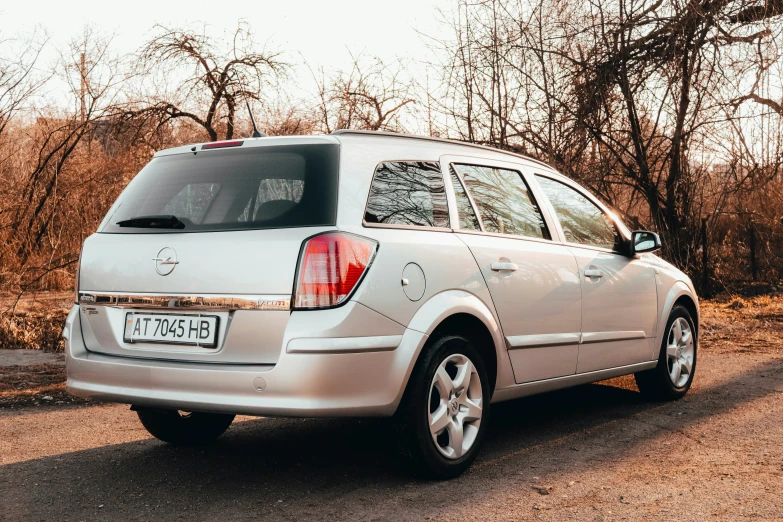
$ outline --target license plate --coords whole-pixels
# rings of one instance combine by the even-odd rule
[[[216,348],[219,322],[219,317],[210,315],[186,315],[164,314],[127,313],[125,318],[124,339],[128,343],[144,342],[189,345],[210,348]]]

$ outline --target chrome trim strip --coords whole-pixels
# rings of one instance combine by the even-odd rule
[[[115,292],[79,292],[79,303],[85,305],[109,306],[124,308],[156,308],[202,310],[280,310],[287,311],[291,309],[291,295],[226,295],[204,294],[179,295],[161,294],[138,294]]]
[[[527,236],[507,234],[503,234],[465,229],[457,229],[453,232],[461,234],[468,234],[491,237],[524,241],[531,241],[551,245],[553,244],[563,246],[569,246],[566,244],[550,239],[538,238]]]
[[[565,333],[527,335],[506,337],[509,350],[529,348],[578,344],[588,344],[602,342],[609,342],[646,339],[645,331],[613,331],[611,332]]]
[[[448,162],[448,181],[451,182],[451,173],[453,171],[468,199],[475,216],[476,216],[480,228],[478,232],[485,233],[485,227],[484,229],[483,219],[479,213],[477,205],[474,200],[472,194],[469,192],[462,176],[454,166],[454,162]],[[459,224],[459,212],[457,207],[455,205],[455,212],[457,215]],[[462,230],[461,227],[457,230]]]
[[[507,337],[507,341],[509,345],[509,350],[528,348],[565,345],[580,344],[580,333],[557,333],[555,334],[547,334],[527,335]]]
[[[326,353],[330,354],[393,351],[399,346],[402,340],[402,335],[392,335],[390,336],[358,337],[330,338],[299,338],[291,339],[287,346],[287,353]]]
[[[414,230],[421,231],[444,232],[450,233],[455,231],[453,229],[446,227],[424,226],[397,224],[375,223],[366,222],[363,218],[362,222],[363,228],[380,228],[391,229]]]
[[[583,333],[582,336],[581,343],[586,344],[602,342],[609,342],[645,339],[646,335],[644,331],[611,331],[609,332],[593,332]]]

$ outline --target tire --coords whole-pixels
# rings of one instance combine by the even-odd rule
[[[685,396],[692,384],[696,369],[698,343],[697,338],[697,331],[692,317],[685,307],[677,305],[672,310],[666,325],[665,334],[661,347],[657,366],[650,370],[636,373],[635,377],[639,390],[646,399],[657,401],[670,401],[677,400]],[[679,372],[675,368],[675,364],[679,364]]]
[[[489,405],[491,394],[489,380],[483,360],[467,338],[455,335],[443,335],[434,339],[416,364],[397,415],[401,446],[417,474],[436,479],[445,479],[457,477],[468,468],[476,457],[483,443],[489,418]],[[440,429],[436,427],[437,437],[430,429],[431,419],[439,421]],[[462,445],[458,444],[460,433],[462,437]]]
[[[186,413],[175,410],[162,410],[139,408],[137,412],[138,418],[147,431],[156,438],[169,444],[190,446],[207,444],[213,442],[227,430],[234,420],[235,415],[197,412]]]

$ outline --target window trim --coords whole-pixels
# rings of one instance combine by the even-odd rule
[[[555,236],[555,232],[561,230],[553,227],[554,222],[549,214],[549,209],[540,204],[540,195],[536,190],[538,186],[531,183],[531,177],[528,171],[528,166],[520,163],[466,156],[450,155],[443,155],[440,160],[446,177],[447,173],[450,186],[450,174],[447,170],[454,165],[464,165],[489,168],[495,168],[517,172],[528,190],[534,203],[538,209],[550,238],[542,238],[524,235],[489,232],[485,230],[483,220],[471,193],[462,176],[456,168],[454,169],[471,203],[472,208],[478,219],[481,226],[481,231],[459,228],[459,215],[455,203],[455,213],[457,219],[455,231],[463,233],[484,234],[492,237],[522,239],[543,242],[548,244],[559,243],[561,238]]]
[[[399,229],[404,230],[432,231],[437,232],[454,232],[454,229],[447,227],[421,226],[413,225],[396,224],[374,223],[366,222],[363,217],[362,222],[362,226],[365,228]]]
[[[626,255],[626,253],[615,249],[609,249],[595,245],[578,243],[567,241],[559,218],[553,205],[539,184],[537,178],[542,177],[569,187],[595,205],[607,218],[613,225],[617,234],[626,241],[630,240],[624,230],[625,227],[618,223],[610,209],[577,183],[559,174],[534,169],[533,178],[537,186],[544,196],[551,210],[553,218],[555,219],[562,239],[561,242],[564,245],[579,248],[583,248],[596,251],[621,255]]]
[[[452,208],[450,194],[453,199],[453,193],[450,193],[450,184],[443,177],[443,172],[442,163],[437,159],[433,160],[411,159],[402,159],[388,160],[380,160],[373,169],[372,175],[365,200],[365,206],[362,212],[362,226],[365,228],[383,228],[387,229],[420,230],[442,232],[453,232],[452,223]],[[399,224],[373,223],[367,222],[365,218],[369,202],[370,194],[378,167],[385,163],[436,163],[439,165],[442,179],[444,184],[444,190],[446,194],[446,206],[448,217],[449,227],[424,226]]]
[[[478,211],[477,206],[471,194],[466,185],[462,176],[454,166],[454,162],[449,162],[446,166],[448,170],[448,180],[451,181],[451,175],[452,169],[467,197],[472,210],[479,224],[479,232],[486,232],[484,226],[483,219]],[[460,217],[458,206],[456,200],[456,194],[454,194],[454,205],[455,211],[454,213],[457,220],[457,230],[463,230],[460,223]],[[467,232],[476,232],[475,230],[469,229],[463,229]],[[453,185],[452,187],[451,186],[453,192]]]
[[[493,237],[501,239],[509,239],[521,241],[530,241],[550,245],[556,244],[557,245],[565,246],[565,244],[557,240],[518,235],[510,234],[505,234],[490,232],[486,232],[467,229],[461,229],[453,231],[463,234],[479,235],[489,237]]]

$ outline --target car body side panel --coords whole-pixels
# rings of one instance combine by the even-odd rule
[[[469,249],[455,234],[448,232],[435,232],[427,230],[399,230],[384,228],[365,228],[353,227],[346,230],[380,241],[379,249],[364,280],[352,299],[404,325],[408,325],[420,307],[432,297],[444,291],[459,289],[475,295],[489,307],[493,304],[481,273]],[[410,263],[417,263],[424,275],[424,294],[420,299],[413,301],[405,293],[402,281],[404,268]]]
[[[651,360],[657,360],[659,356],[662,343],[666,333],[666,324],[675,302],[682,296],[689,296],[695,303],[698,311],[698,300],[695,293],[691,290],[685,282],[679,280],[675,280],[668,289],[662,299],[661,319],[658,326],[655,345],[652,347]],[[662,288],[668,286],[664,280],[668,277],[664,275],[659,281],[659,284]],[[698,326],[699,320],[698,316],[693,318]],[[700,335],[696,335],[697,348]],[[656,277],[660,277],[659,273]]]
[[[638,363],[646,361],[655,337],[658,309],[654,268],[640,259],[585,247],[568,246],[577,259],[582,289],[582,343],[579,348],[579,358],[577,374]],[[603,277],[588,277],[585,272],[589,269],[602,273]]]
[[[457,313],[471,313],[484,321],[491,333],[495,329],[500,334],[495,347],[498,352],[498,376],[508,376],[513,381],[509,360],[493,304],[484,279],[468,247],[452,233],[421,230],[404,230],[369,227],[351,227],[346,230],[379,240],[380,245],[377,255],[361,286],[351,299],[372,309],[409,328],[429,334],[444,318]],[[413,301],[406,296],[402,282],[402,272],[408,263],[417,263],[425,275],[425,293],[419,300]],[[423,317],[432,319],[428,324]],[[450,300],[448,296],[460,296]]]
[[[579,336],[581,325],[581,292],[576,261],[566,247],[547,241],[538,241],[512,237],[497,237],[480,234],[459,233],[459,237],[469,246],[477,261],[489,288],[509,346],[509,353],[517,382],[521,383],[572,374],[576,373]],[[514,271],[493,271],[490,266],[501,258],[507,259],[519,267]]]
[[[501,327],[493,308],[473,294],[460,290],[449,290],[435,295],[423,305],[409,323],[409,329],[423,332],[430,335],[437,326],[450,316],[457,314],[469,314],[480,320],[487,328],[493,339],[497,362],[497,372],[496,389],[513,385],[515,381]]]

